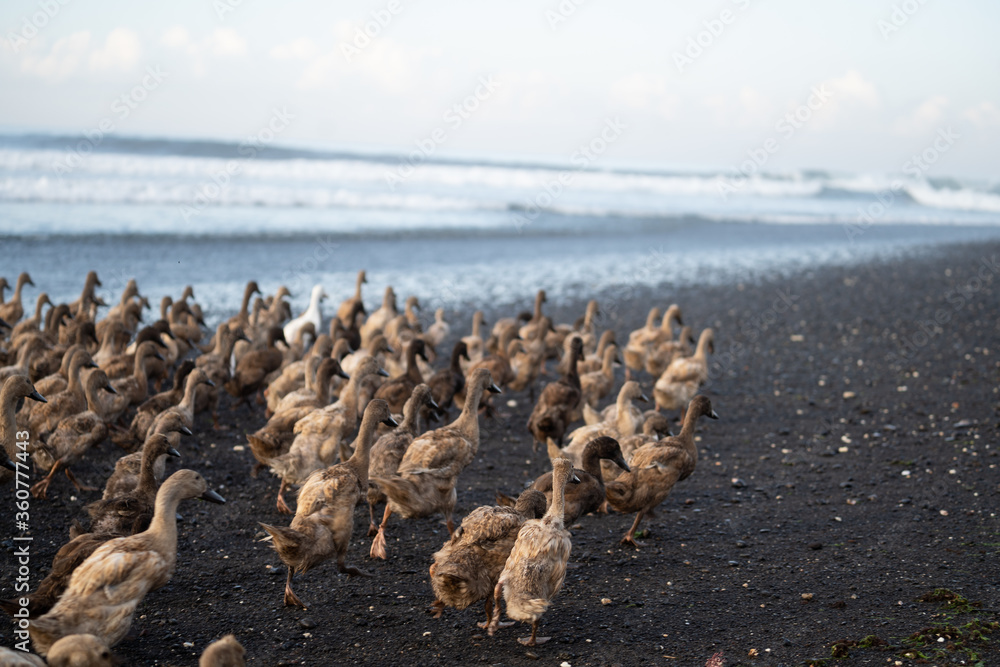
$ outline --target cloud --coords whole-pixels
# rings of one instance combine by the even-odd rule
[[[881,106],[881,100],[875,85],[856,70],[849,70],[844,75],[824,80],[819,85],[814,87],[807,98],[799,100],[795,103],[795,108],[804,103],[813,104],[820,100],[819,108],[813,108],[812,118],[808,121],[811,129],[825,130],[849,123],[864,115],[869,117],[872,111],[878,110]]]
[[[116,28],[106,38],[104,46],[94,50],[89,57],[89,65],[91,70],[98,71],[114,69],[125,71],[131,70],[138,62],[142,52],[141,43],[137,34],[133,31],[126,28]]]
[[[247,52],[247,43],[238,33],[234,28],[216,28],[204,42],[214,55],[230,57],[237,56],[244,56]]]
[[[312,40],[306,37],[301,37],[289,43],[275,46],[269,51],[269,55],[276,60],[306,60],[314,58],[319,54],[319,49]]]
[[[946,108],[949,104],[948,97],[937,95],[924,101],[911,113],[897,118],[892,122],[890,129],[893,134],[904,136],[919,136],[935,129],[944,121]]]
[[[76,70],[81,62],[85,60],[92,34],[88,31],[80,31],[57,40],[47,54],[41,55],[30,52],[23,57],[21,65],[21,71],[26,74],[43,79],[50,82],[59,82],[71,76]]]
[[[610,94],[614,106],[653,113],[668,119],[673,118],[678,102],[676,96],[667,93],[667,83],[665,77],[646,73],[636,72],[611,83]]]
[[[173,26],[165,31],[161,39],[161,43],[170,48],[178,49],[186,47],[191,44],[191,38],[187,29],[182,26]]]
[[[1000,126],[1000,108],[991,102],[985,101],[977,105],[966,110],[962,115],[974,124],[980,127],[995,126]]]

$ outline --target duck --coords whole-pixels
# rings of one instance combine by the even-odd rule
[[[467,336],[462,337],[462,341],[466,343],[468,357],[470,361],[470,365],[480,361],[484,355],[484,341],[482,335],[482,327],[487,324],[484,318],[484,313],[480,310],[476,310],[473,316],[472,327],[471,333]]]
[[[265,378],[271,373],[279,368],[284,360],[284,355],[275,345],[277,341],[285,342],[283,330],[279,327],[272,327],[268,329],[265,348],[246,353],[237,363],[234,376],[225,384],[226,390],[234,397],[245,401],[247,397],[258,392],[262,388]]]
[[[333,349],[333,341],[328,335],[322,334],[315,338],[315,342],[304,354],[301,335],[292,344],[292,349],[298,347],[299,353],[295,360],[288,363],[268,381],[267,386],[263,392],[267,401],[267,409],[264,415],[269,418],[276,410],[282,398],[288,394],[301,388],[311,382],[311,375],[315,373],[315,367],[310,366],[314,361],[317,367],[321,359],[331,355]],[[300,333],[311,326],[310,324],[300,329]],[[310,390],[314,389],[309,385]]]
[[[15,326],[20,320],[24,313],[22,298],[23,287],[26,285],[36,286],[27,272],[22,272],[18,278],[12,298],[8,301],[0,305],[0,318]]]
[[[643,546],[635,540],[635,533],[643,516],[662,502],[669,494],[676,483],[689,477],[696,467],[698,454],[694,438],[695,425],[700,416],[705,416],[713,420],[719,418],[708,398],[704,396],[696,396],[688,406],[680,434],[641,446],[632,454],[630,462],[631,471],[624,473],[615,480],[606,484],[606,496],[611,507],[622,513],[636,512],[635,520],[620,542],[638,547]]]
[[[450,325],[445,319],[445,311],[442,307],[435,310],[435,319],[433,323],[427,327],[426,331],[423,335],[425,341],[430,343],[432,346],[437,347],[443,344],[445,340],[449,337],[451,329]]]
[[[294,424],[295,437],[287,453],[271,459],[269,463],[271,470],[282,480],[277,496],[277,506],[280,513],[292,513],[284,498],[284,492],[289,486],[302,482],[314,471],[332,464],[339,452],[340,462],[345,462],[351,455],[346,440],[353,431],[357,422],[359,389],[366,378],[372,375],[388,375],[373,358],[366,358],[356,369],[337,402],[320,409],[315,409]]]
[[[649,312],[644,326],[631,332],[623,352],[626,369],[626,381],[631,380],[631,371],[640,371],[644,369],[649,349],[649,343],[656,338],[658,331],[656,322],[660,318],[661,310],[657,307],[652,307]]]
[[[545,289],[540,289],[536,294],[533,313],[524,325],[519,329],[519,338],[526,340],[532,340],[536,338],[542,337],[548,332],[549,327],[543,325],[543,305],[547,300],[547,295]]]
[[[50,649],[46,661],[35,655],[18,650],[0,648],[0,665],[7,667],[64,667],[111,667],[118,664],[110,650],[100,639],[91,635],[71,635],[58,640]]]
[[[465,384],[465,376],[461,366],[461,359],[469,360],[466,342],[459,340],[452,349],[449,365],[434,373],[427,382],[431,388],[433,397],[439,408],[439,413],[446,414],[453,402],[454,396],[459,392],[464,390]]]
[[[299,316],[287,323],[284,327],[283,332],[286,340],[294,340],[299,329],[307,323],[312,323],[315,331],[320,332],[322,323],[322,311],[321,304],[328,296],[323,288],[321,284],[316,284],[312,289],[308,308]]]
[[[159,482],[155,477],[156,461],[160,456],[177,455],[166,436],[158,434],[150,437],[143,450],[142,475],[138,487],[131,489],[124,494],[92,503],[85,508],[92,518],[89,532],[71,531],[71,540],[57,551],[48,574],[28,598],[29,615],[34,618],[48,612],[65,590],[73,573],[99,546],[116,537],[135,534],[147,529],[152,518],[153,502]],[[18,605],[13,600],[0,603],[8,612],[15,611]]]
[[[586,356],[581,362],[578,369],[582,377],[584,374],[594,372],[603,368],[605,350],[611,345],[617,346],[614,331],[610,329],[604,331],[598,341],[597,347],[594,353]]]
[[[583,343],[579,337],[574,337],[571,347],[571,360],[569,372],[557,381],[546,385],[532,411],[527,424],[529,430],[533,436],[532,450],[537,452],[537,445],[552,440],[560,446],[572,415],[582,401],[582,386],[577,370],[579,361],[583,356]]]
[[[581,516],[600,510],[605,502],[605,485],[602,473],[602,465],[605,461],[615,464],[624,471],[629,469],[618,441],[608,436],[600,436],[587,443],[583,450],[581,467],[573,469],[574,480],[566,485],[564,497],[564,522],[571,525]],[[553,494],[553,473],[549,471],[538,477],[530,488],[540,491],[545,495],[547,502],[551,503]],[[498,492],[497,497],[498,504],[512,506],[515,499]]]
[[[150,359],[163,360],[163,356],[159,353],[156,342],[150,340],[142,343],[136,350],[132,375],[111,381],[118,398],[113,400],[108,407],[108,421],[116,421],[130,406],[140,404],[147,399],[149,383],[147,372],[147,364]]]
[[[101,367],[108,375],[110,379],[117,379],[133,373],[137,349],[145,342],[151,342],[163,354],[170,354],[169,349],[164,341],[163,336],[174,339],[169,323],[165,320],[158,320],[152,324],[143,328],[137,333],[134,341],[125,349],[124,353],[113,359],[105,362]],[[166,358],[164,358],[162,363],[158,365],[157,370],[160,376],[166,372],[165,366]],[[147,367],[147,374],[152,379],[151,369]]]
[[[383,353],[393,354],[394,350],[389,344],[385,336],[381,334],[376,334],[368,341],[366,345],[342,358],[340,363],[344,371],[349,375],[353,375],[356,368],[365,358],[373,358],[382,366],[384,363]]]
[[[90,528],[92,532],[120,534],[135,534],[146,529],[152,519],[156,493],[159,486],[155,475],[155,465],[160,456],[167,455],[180,458],[179,452],[172,446],[169,438],[163,434],[152,434],[143,445],[138,483],[132,491],[122,495],[97,501],[85,507],[91,521]]]
[[[393,413],[401,413],[405,404],[412,394],[415,387],[423,382],[423,377],[417,363],[418,357],[427,360],[425,350],[426,344],[422,339],[416,338],[408,343],[405,348],[406,360],[406,368],[404,374],[386,381],[374,392],[374,398],[385,400]]]
[[[236,639],[233,634],[228,634],[208,646],[199,658],[198,667],[245,667],[245,649]]]
[[[636,417],[633,411],[633,400],[649,402],[638,383],[634,381],[627,381],[620,390],[616,402],[616,410],[614,419],[591,425],[581,426],[569,434],[569,442],[565,448],[560,449],[549,446],[549,453],[550,457],[560,456],[568,458],[578,467],[581,463],[582,452],[587,443],[599,436],[606,435],[619,440],[634,434],[642,425],[642,412]]]
[[[33,453],[33,460],[39,469],[49,471],[47,476],[31,487],[31,494],[37,498],[44,498],[55,474],[62,469],[78,491],[92,491],[97,489],[82,484],[77,480],[71,470],[70,465],[80,460],[87,451],[103,442],[108,433],[107,415],[99,394],[105,391],[115,394],[116,392],[103,371],[95,369],[88,374],[84,382],[87,410],[67,417],[60,421],[44,443],[38,445]]]
[[[564,492],[567,482],[573,478],[572,463],[566,459],[553,460],[553,496],[547,512],[541,519],[528,520],[522,526],[494,590],[495,611],[488,629],[489,635],[493,636],[500,625],[500,601],[502,596],[505,603],[507,616],[517,621],[530,622],[532,626],[530,637],[517,639],[522,645],[533,646],[545,643],[552,638],[537,636],[540,619],[562,587],[572,546],[570,533],[564,526]]]
[[[362,286],[368,282],[365,270],[361,270],[357,273],[355,291],[353,296],[345,300],[338,306],[337,315],[341,322],[349,322],[352,316],[352,312],[356,304],[362,304],[363,309],[362,290]]]
[[[402,410],[403,416],[397,427],[379,437],[371,449],[370,454],[369,475],[374,476],[388,476],[395,475],[407,448],[422,431],[422,413],[425,406],[435,409],[438,407],[433,398],[431,388],[426,384],[421,383],[414,387]],[[369,484],[367,491],[370,518],[369,537],[377,533],[377,526],[375,522],[375,505],[386,502],[387,498],[375,484]]]
[[[217,328],[216,343],[213,352],[201,355],[195,359],[196,367],[204,372],[206,377],[213,382],[199,388],[196,393],[195,412],[210,410],[213,421],[213,429],[217,430],[221,428],[218,419],[219,389],[231,379],[231,360],[233,348],[237,340],[246,340],[245,334],[240,330],[233,331],[223,324]]]
[[[525,521],[543,517],[546,511],[545,495],[534,489],[526,489],[511,506],[484,506],[476,508],[465,517],[455,532],[434,555],[429,571],[432,588],[436,597],[432,607],[435,617],[439,618],[446,606],[461,610],[481,600],[485,601],[486,621],[477,624],[479,628],[488,629],[493,617],[493,592],[500,575],[515,543],[519,531]]]
[[[197,398],[197,391],[200,385],[214,386],[214,384],[201,369],[196,368],[187,375],[183,397],[179,403],[161,412],[153,421],[146,433],[142,434],[143,443],[150,433],[155,431],[158,421],[172,418],[171,415],[177,415],[184,426],[189,429],[193,429],[195,405]]]
[[[70,634],[93,634],[111,648],[122,640],[129,630],[136,607],[149,592],[165,585],[172,578],[177,556],[176,510],[181,500],[198,497],[219,504],[226,502],[219,494],[209,488],[202,476],[192,470],[179,470],[166,480],[157,493],[152,523],[146,531],[135,535],[115,538],[100,546],[74,572],[64,593],[52,609],[29,624],[29,632],[36,651],[44,657],[56,641]]]
[[[618,360],[617,347],[609,344],[604,350],[602,367],[597,371],[586,373],[580,376],[582,396],[582,402],[595,407],[602,399],[610,393],[614,385],[614,365]],[[579,415],[573,414],[578,419],[583,416],[581,410]]]
[[[643,416],[642,430],[621,440],[619,444],[625,461],[629,462],[635,450],[646,444],[658,442],[662,439],[673,435],[670,422],[664,415],[654,410],[648,410]],[[611,481],[618,478],[625,470],[616,463],[609,460],[601,460],[601,467],[602,475],[605,482]]]
[[[194,360],[186,360],[174,371],[173,386],[169,389],[153,396],[140,403],[127,431],[116,431],[111,433],[111,438],[114,443],[126,450],[131,451],[136,446],[144,441],[149,429],[160,413],[180,403],[183,398],[187,377],[195,369]]]
[[[508,329],[498,344],[496,353],[484,356],[478,361],[472,362],[466,374],[471,375],[476,369],[483,368],[489,370],[495,384],[503,390],[515,377],[511,365],[511,360],[518,352],[525,352],[523,341],[513,338],[518,335],[514,329]],[[456,405],[461,408],[464,404],[464,392],[458,391],[454,398]],[[493,415],[492,406],[486,401],[487,414]]]
[[[46,441],[51,433],[63,419],[71,417],[87,409],[87,399],[84,383],[82,379],[82,371],[94,365],[92,361],[87,354],[77,354],[71,362],[69,368],[69,379],[65,390],[51,396],[46,404],[33,407],[26,415],[27,428],[34,436]]]
[[[385,290],[382,305],[378,309],[371,313],[360,328],[362,345],[364,345],[379,331],[385,328],[388,323],[399,314],[396,305],[396,295],[392,287],[388,286]]]
[[[123,456],[116,461],[114,470],[106,482],[102,496],[104,500],[129,493],[137,486],[142,468],[143,451],[141,450]],[[180,414],[171,412],[156,420],[156,425],[146,440],[160,434],[165,435],[168,439],[170,446],[175,450],[180,444],[180,435],[193,435],[192,431],[183,423],[183,418]],[[153,473],[157,486],[161,483],[165,474],[166,459],[169,453],[164,453],[157,456],[153,462]]]
[[[12,339],[30,331],[39,331],[43,320],[43,310],[45,305],[55,306],[46,292],[41,292],[37,298],[35,311],[33,316],[23,319],[15,324],[10,335]]]
[[[14,364],[0,368],[0,383],[13,376],[20,375],[30,378],[31,372],[31,367],[36,360],[40,358],[44,351],[48,348],[48,344],[40,334],[28,334],[17,340],[26,342],[21,344]]]
[[[501,393],[500,389],[494,384],[487,369],[477,369],[468,379],[467,399],[462,412],[452,424],[426,433],[415,439],[406,451],[396,475],[371,478],[388,498],[383,518],[370,550],[371,557],[386,559],[385,528],[393,511],[407,518],[428,516],[436,512],[444,513],[449,534],[455,530],[452,516],[457,497],[456,488],[458,477],[462,470],[473,461],[479,447],[478,409],[484,392]]]
[[[696,342],[693,336],[693,329],[689,326],[683,326],[677,340],[669,340],[652,346],[646,361],[646,370],[651,375],[658,378],[666,369],[674,359],[691,356]]]
[[[250,303],[253,295],[262,293],[256,281],[250,280],[245,287],[240,309],[237,314],[228,319],[225,325],[230,329],[246,331],[250,329]]]
[[[708,353],[714,353],[714,331],[707,327],[700,335],[695,352],[692,356],[673,360],[654,385],[654,394],[656,409],[680,410],[682,421],[684,418],[683,410],[690,400],[697,394],[698,390],[708,379]]]
[[[106,305],[102,299],[95,294],[95,288],[103,286],[96,272],[91,269],[87,274],[82,292],[79,298],[69,305],[75,319],[84,319],[93,321],[96,307]]]
[[[292,589],[292,580],[295,572],[304,573],[332,557],[336,556],[338,571],[356,576],[366,574],[357,568],[346,564],[346,555],[353,529],[353,512],[368,486],[370,448],[374,441],[377,425],[381,422],[392,427],[396,426],[385,401],[374,399],[366,406],[352,456],[346,461],[311,473],[300,490],[296,513],[289,528],[260,523],[271,537],[272,545],[288,569],[284,599],[285,606],[307,607]]]
[[[315,390],[302,389],[287,395],[265,425],[253,433],[245,435],[257,463],[250,474],[255,477],[263,469],[269,467],[274,459],[287,454],[295,438],[295,424],[313,412],[329,405],[330,397],[330,378],[336,374],[347,378],[334,358],[325,358],[320,362],[314,384]]]
[[[91,359],[83,344],[75,344],[67,348],[62,357],[57,371],[38,380],[34,384],[41,394],[56,394],[65,390],[68,385],[68,379],[70,375],[70,366],[75,356],[82,353],[87,357],[89,363],[84,363],[83,368],[98,368]]]
[[[98,365],[105,364],[112,361],[120,355],[124,353],[126,346],[122,343],[122,339],[126,339],[131,336],[131,333],[120,320],[104,320],[103,322],[107,323],[102,330],[97,330],[97,334],[101,341],[99,349],[93,353],[93,359]]]
[[[0,388],[0,439],[3,449],[0,459],[0,484],[6,483],[13,479],[14,460],[24,461],[27,456],[27,447],[22,448],[18,445],[16,417],[17,404],[27,397],[38,402],[45,403],[46,399],[36,390],[28,377],[24,376],[15,376],[5,380]]]

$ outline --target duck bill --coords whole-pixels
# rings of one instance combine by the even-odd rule
[[[190,436],[194,435],[190,428],[187,427],[183,425],[178,429],[180,433],[184,435]]]
[[[13,461],[8,458],[0,464],[4,468],[13,472],[17,472],[17,466]]]
[[[33,389],[31,393],[26,396],[38,402],[47,403],[47,401],[38,391]]]
[[[390,377],[388,372],[385,370],[381,368],[380,367],[376,373],[376,375],[384,377]]]
[[[200,497],[203,500],[217,504],[225,504],[226,502],[223,497],[213,490],[209,489],[204,492]]]
[[[390,427],[394,428],[399,425],[393,417],[390,416],[383,420],[382,419],[382,423]]]
[[[206,378],[204,381],[204,384],[206,384],[212,387],[214,387],[217,385],[211,380]]]
[[[490,386],[486,389],[490,392],[496,394],[502,394],[502,390],[496,384],[491,382]]]
[[[118,393],[116,389],[112,386],[112,385],[108,384],[102,388],[106,391],[113,394],[117,395]]]
[[[166,454],[167,454],[172,457],[179,459],[181,458],[181,455],[175,448],[171,447],[166,450]]]
[[[626,461],[622,458],[617,459],[613,462],[626,472],[631,472],[630,468]]]
[[[165,361],[165,358],[158,352],[154,352],[151,356],[156,359],[160,360],[161,361]]]
[[[434,399],[430,398],[428,400],[428,404],[430,408],[436,411],[442,410],[441,409],[439,405]]]
[[[91,360],[83,364],[84,369],[85,368],[92,368],[94,369],[99,368],[98,364]]]
[[[645,403],[650,403],[649,399],[645,394],[641,394],[638,398],[638,400]]]
[[[714,409],[707,416],[712,419],[717,420],[719,419],[719,416]]]

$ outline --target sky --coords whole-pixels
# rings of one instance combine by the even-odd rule
[[[825,3],[796,0],[714,0],[699,2],[620,0],[390,0],[354,1],[175,0],[171,2],[76,0],[5,0],[0,6],[0,132],[86,133],[104,126],[119,135],[238,140],[259,134],[278,113],[286,121],[274,143],[403,152],[430,141],[440,155],[487,155],[500,158],[568,160],[612,122],[623,131],[606,153],[609,164],[702,169],[735,168],[752,156],[766,157],[768,170],[821,169],[866,173],[896,173],[944,134],[952,138],[946,151],[937,151],[927,175],[997,180],[1000,174],[1000,39],[1000,4],[993,0],[846,0]]]

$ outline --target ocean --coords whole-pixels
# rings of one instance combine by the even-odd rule
[[[115,300],[129,277],[155,299],[191,284],[210,318],[220,318],[236,310],[246,281],[255,278],[267,293],[284,283],[293,293],[293,308],[304,308],[312,285],[322,282],[334,306],[353,292],[354,276],[361,267],[368,271],[367,302],[377,306],[383,286],[392,284],[399,295],[417,294],[426,308],[464,309],[473,304],[527,308],[538,288],[546,288],[551,299],[585,299],[597,292],[613,288],[739,281],[831,263],[849,263],[951,243],[1000,239],[1000,184],[923,177],[919,174],[859,175],[812,170],[752,176],[706,170],[602,168],[570,161],[429,158],[417,151],[404,155],[262,144],[92,136],[0,135],[0,273],[12,282],[23,269],[56,301],[76,298],[87,270],[98,270],[105,300]]]

